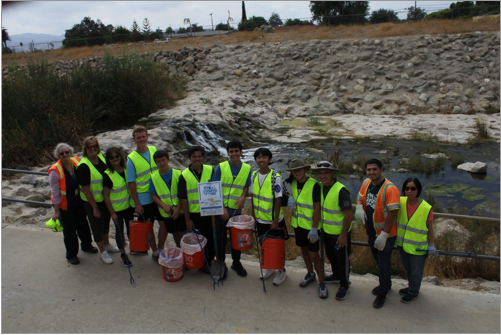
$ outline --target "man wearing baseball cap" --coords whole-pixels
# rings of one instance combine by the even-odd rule
[[[350,269],[349,256],[351,252],[351,223],[353,216],[350,194],[347,188],[341,183],[336,181],[334,175],[337,170],[330,162],[324,161],[320,161],[313,170],[318,170],[318,177],[321,184],[321,225],[323,232],[326,254],[331,264],[333,274],[325,277],[325,282],[328,283],[340,282],[340,286],[336,296],[336,300],[344,300],[349,292],[349,287],[350,283],[349,278]]]

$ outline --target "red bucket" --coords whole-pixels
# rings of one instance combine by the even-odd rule
[[[152,223],[144,221],[130,221],[129,225],[130,237],[130,250],[137,252],[146,252],[149,250],[148,241],[148,236],[151,231],[152,233]]]
[[[262,244],[262,252],[261,259],[262,269],[277,270],[282,270],[284,266],[284,260],[285,240],[281,239],[266,239]]]
[[[181,266],[177,268],[171,268],[163,266],[162,265],[162,270],[163,276],[165,281],[170,282],[175,282],[179,281],[184,278],[183,266]]]
[[[185,234],[181,240],[181,248],[183,252],[184,262],[186,269],[201,269],[204,265],[204,256],[205,244],[207,243],[207,239],[201,235],[198,235],[198,238],[203,247],[200,251],[200,246],[195,234]]]
[[[184,277],[183,266],[183,254],[180,248],[174,247],[169,247],[161,251],[159,258],[159,264],[162,265],[162,273],[165,281],[170,282],[175,282],[179,281]]]
[[[245,229],[247,230],[240,229],[233,227],[230,228],[231,234],[232,248],[236,250],[247,250],[252,248],[253,244],[253,230],[251,229]]]

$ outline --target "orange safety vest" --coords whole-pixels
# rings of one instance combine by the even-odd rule
[[[384,227],[388,211],[395,210],[400,208],[400,196],[399,191],[393,183],[386,178],[384,183],[379,190],[376,200],[376,203],[373,215],[373,223],[376,231],[376,235],[379,236]],[[366,197],[369,185],[371,184],[371,180],[367,178],[363,181],[358,198],[362,200],[364,211],[366,211]],[[396,218],[389,232],[389,237],[392,237],[396,235],[397,231]]]
[[[63,210],[67,210],[68,206],[68,204],[66,194],[66,183],[65,176],[61,160],[58,160],[48,171],[49,175],[53,169],[57,173],[60,180],[60,184],[59,185],[61,194],[60,195],[61,199],[61,203],[59,204],[59,208]],[[71,162],[76,168],[80,160],[77,156],[73,156],[75,157],[70,158]],[[54,205],[54,202],[52,196],[52,191],[51,193],[51,201]]]

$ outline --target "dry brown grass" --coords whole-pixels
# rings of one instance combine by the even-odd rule
[[[213,46],[214,44],[229,45],[257,43],[269,43],[291,41],[305,41],[317,39],[365,39],[398,36],[451,34],[478,31],[500,31],[500,21],[481,21],[475,22],[471,20],[441,20],[395,23],[386,23],[374,25],[369,24],[364,25],[321,27],[297,27],[297,29],[278,29],[274,33],[252,32],[235,32],[228,35],[218,35],[207,37],[198,36],[172,40],[167,43],[157,44],[152,42],[148,43],[141,42],[103,46],[83,47],[48,51],[43,53],[7,55],[2,55],[3,65],[8,65],[13,63],[24,64],[28,56],[36,59],[44,58],[49,62],[60,60],[77,59],[87,57],[103,56],[107,50],[113,55],[117,55],[129,52],[141,53],[168,50],[177,50],[185,46],[190,47],[199,47],[203,48]]]

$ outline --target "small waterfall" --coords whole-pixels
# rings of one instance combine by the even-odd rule
[[[226,149],[223,145],[226,141],[220,136],[216,134],[211,130],[210,130],[206,124],[202,123],[195,123],[196,130],[191,129],[186,127],[186,131],[190,133],[194,140],[202,146],[209,152],[216,150],[218,151],[220,155],[226,157],[227,154]],[[191,146],[196,145],[188,141],[184,133],[183,132],[183,141],[187,144]]]

